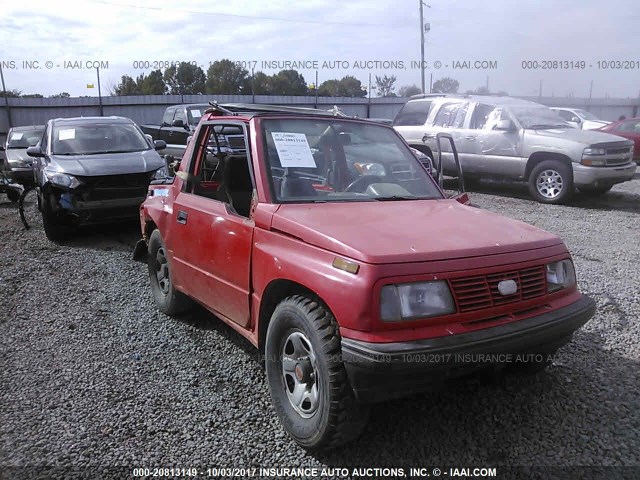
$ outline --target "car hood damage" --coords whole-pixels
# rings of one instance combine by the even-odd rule
[[[164,162],[155,150],[133,152],[84,155],[51,155],[51,161],[50,168],[56,171],[76,176],[103,176],[150,172],[158,169],[164,166]]]
[[[569,127],[565,128],[542,129],[534,130],[527,130],[528,134],[530,132],[543,137],[550,137],[573,141],[586,145],[592,145],[602,143],[630,143],[624,139],[618,136],[603,132],[590,130],[584,130]]]
[[[273,216],[271,228],[313,245],[369,264],[381,264],[431,261],[482,256],[523,251],[561,244],[562,240],[557,236],[530,225],[483,210],[463,205],[453,199],[435,200],[312,204],[282,204]]]

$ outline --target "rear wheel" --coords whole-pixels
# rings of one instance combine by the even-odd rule
[[[268,327],[265,347],[267,380],[274,407],[284,428],[298,444],[307,449],[331,448],[346,443],[359,435],[368,420],[369,408],[355,402],[342,361],[339,329],[333,315],[317,301],[303,296],[293,296],[284,300],[276,307]]]
[[[187,312],[193,305],[192,301],[185,295],[175,289],[172,279],[170,265],[165,246],[159,230],[154,230],[149,239],[147,261],[151,287],[155,302],[158,308],[164,313],[171,316]]]
[[[530,194],[538,202],[550,204],[560,204],[566,202],[572,195],[574,186],[571,166],[556,160],[550,160],[542,162],[533,168],[528,181]]]

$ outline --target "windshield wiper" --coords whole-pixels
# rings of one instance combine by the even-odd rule
[[[420,198],[415,196],[409,196],[393,195],[391,196],[386,196],[372,197],[374,200],[379,201],[386,201],[405,200],[417,200]]]

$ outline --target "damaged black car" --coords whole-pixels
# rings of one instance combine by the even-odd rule
[[[168,174],[165,162],[156,151],[165,148],[165,141],[150,141],[132,120],[122,117],[83,117],[50,120],[38,145],[31,147],[27,150],[28,155],[35,158],[33,165],[38,192],[38,201],[46,235],[51,240],[59,240],[65,237],[74,226],[112,222],[137,217],[140,205],[145,199],[151,180],[163,178]]]

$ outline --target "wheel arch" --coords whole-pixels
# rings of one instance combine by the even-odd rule
[[[545,161],[554,160],[561,162],[572,168],[571,169],[571,172],[573,172],[572,166],[572,162],[571,158],[566,155],[558,153],[552,152],[534,152],[529,158],[526,165],[525,174],[525,180],[529,180],[530,175],[534,168],[541,163]]]
[[[316,293],[311,289],[300,283],[292,280],[282,278],[278,278],[271,281],[265,288],[261,298],[258,317],[257,328],[258,349],[263,353],[265,344],[267,331],[274,310],[281,301],[293,295],[302,295],[313,299],[321,303],[326,310],[331,311],[326,302]]]

